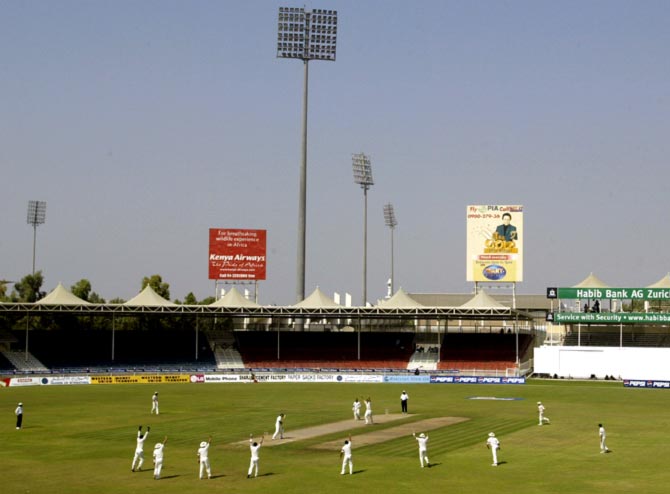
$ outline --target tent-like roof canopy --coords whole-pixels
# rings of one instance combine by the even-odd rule
[[[151,286],[147,285],[138,295],[124,303],[123,305],[130,306],[161,307],[174,306],[178,305],[170,301],[165,299],[155,292]]]
[[[480,290],[474,297],[467,302],[461,305],[460,308],[487,309],[507,309],[507,307],[496,300],[487,294],[484,290]]]
[[[408,308],[425,307],[421,304],[408,295],[401,287],[396,292],[392,297],[386,300],[379,302],[378,306],[385,308]]]
[[[336,303],[333,299],[329,298],[318,286],[309,296],[302,301],[294,305],[293,307],[302,308],[308,308],[312,309],[317,308],[327,308],[342,307],[341,305]]]
[[[244,297],[236,288],[237,287],[232,287],[223,297],[209,305],[211,307],[260,307],[260,305]]]
[[[573,286],[573,288],[610,288],[610,285],[606,284],[591,272],[588,277],[579,283]]]
[[[648,286],[647,288],[670,288],[670,273],[669,273],[665,275],[665,276],[655,283]]]
[[[76,296],[68,290],[60,283],[47,295],[34,303],[44,305],[90,305],[90,302],[84,300]]]

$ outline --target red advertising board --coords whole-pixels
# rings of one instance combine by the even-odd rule
[[[210,228],[209,233],[209,279],[220,280],[266,280],[266,230],[230,229],[222,229]]]

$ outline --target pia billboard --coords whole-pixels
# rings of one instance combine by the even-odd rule
[[[523,282],[523,205],[468,205],[467,210],[467,218],[466,222],[467,234],[467,266],[466,271],[467,281],[484,282]]]
[[[266,230],[209,228],[209,279],[218,280],[266,280]]]

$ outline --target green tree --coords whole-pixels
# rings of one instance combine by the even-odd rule
[[[158,295],[159,295],[168,300],[170,300],[170,288],[169,284],[163,281],[161,276],[157,274],[151,275],[153,276],[143,278],[142,283],[141,289],[144,290],[148,284]]]
[[[22,302],[33,303],[45,296],[45,292],[41,292],[41,288],[43,283],[43,276],[41,270],[33,274],[26,275],[20,282],[15,283],[12,298],[14,302]]]
[[[90,281],[86,279],[82,279],[75,284],[76,285],[71,286],[71,292],[76,296],[86,301],[89,301],[89,297],[92,289]]]

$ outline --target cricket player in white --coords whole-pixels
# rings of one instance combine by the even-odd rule
[[[262,445],[264,440],[264,436],[262,436],[260,442],[253,441],[253,437],[250,433],[250,440],[249,438],[251,457],[250,464],[247,476],[247,478],[250,478],[255,468],[255,473],[254,477],[258,477],[259,448],[260,449]]]
[[[158,394],[158,392],[155,392],[152,397],[152,407],[151,412],[152,414],[155,412],[157,416],[159,413]]]
[[[284,427],[283,422],[285,415],[284,413],[281,413],[277,416],[275,426],[275,431],[272,437],[273,441],[279,435],[281,440],[282,438],[283,440]]]
[[[148,425],[146,434],[142,434],[142,426],[140,425],[138,430],[137,437],[136,448],[134,456],[131,467],[131,471],[135,472],[136,468],[140,472],[144,461],[144,454],[143,450],[144,446],[144,443],[148,436],[150,431],[150,427]]]
[[[354,420],[360,420],[361,418],[360,416],[361,404],[358,398],[357,397],[353,403],[352,409],[354,418]]]
[[[372,409],[371,400],[369,396],[365,401],[365,405],[366,409],[364,417],[365,419],[365,424],[372,424],[373,422]]]
[[[427,443],[429,438],[423,432],[417,437],[413,431],[413,436],[418,443],[419,447],[419,452],[420,462],[421,468],[424,468],[424,460],[426,466],[430,467],[430,463],[427,454]]]
[[[154,469],[154,479],[159,481],[161,472],[163,466],[164,454],[164,446],[167,441],[167,437],[166,435],[163,442],[156,443],[153,453]]]
[[[197,452],[199,467],[199,478],[204,480],[204,474],[206,470],[208,480],[211,479],[211,469],[208,454],[209,447],[211,442],[211,435],[207,441],[202,441],[199,448]]]
[[[23,403],[19,401],[18,405],[15,410],[16,420],[16,429],[19,430],[22,428],[23,414]]]
[[[598,424],[599,429],[600,449],[600,453],[606,453],[610,451],[606,445],[606,433],[605,429],[602,424]]]
[[[539,425],[542,426],[544,422],[549,423],[550,423],[550,419],[549,418],[544,416],[545,409],[544,405],[540,402],[538,400],[537,405],[538,405],[539,421]]]
[[[492,454],[493,461],[492,466],[498,466],[497,452],[500,450],[500,443],[493,432],[490,432],[487,439],[486,444],[487,448],[491,450]]]
[[[342,458],[342,462],[341,475],[344,475],[346,472],[346,467],[348,463],[349,469],[349,474],[352,475],[353,473],[352,448],[351,435],[347,440],[345,440],[340,452],[340,457]]]

